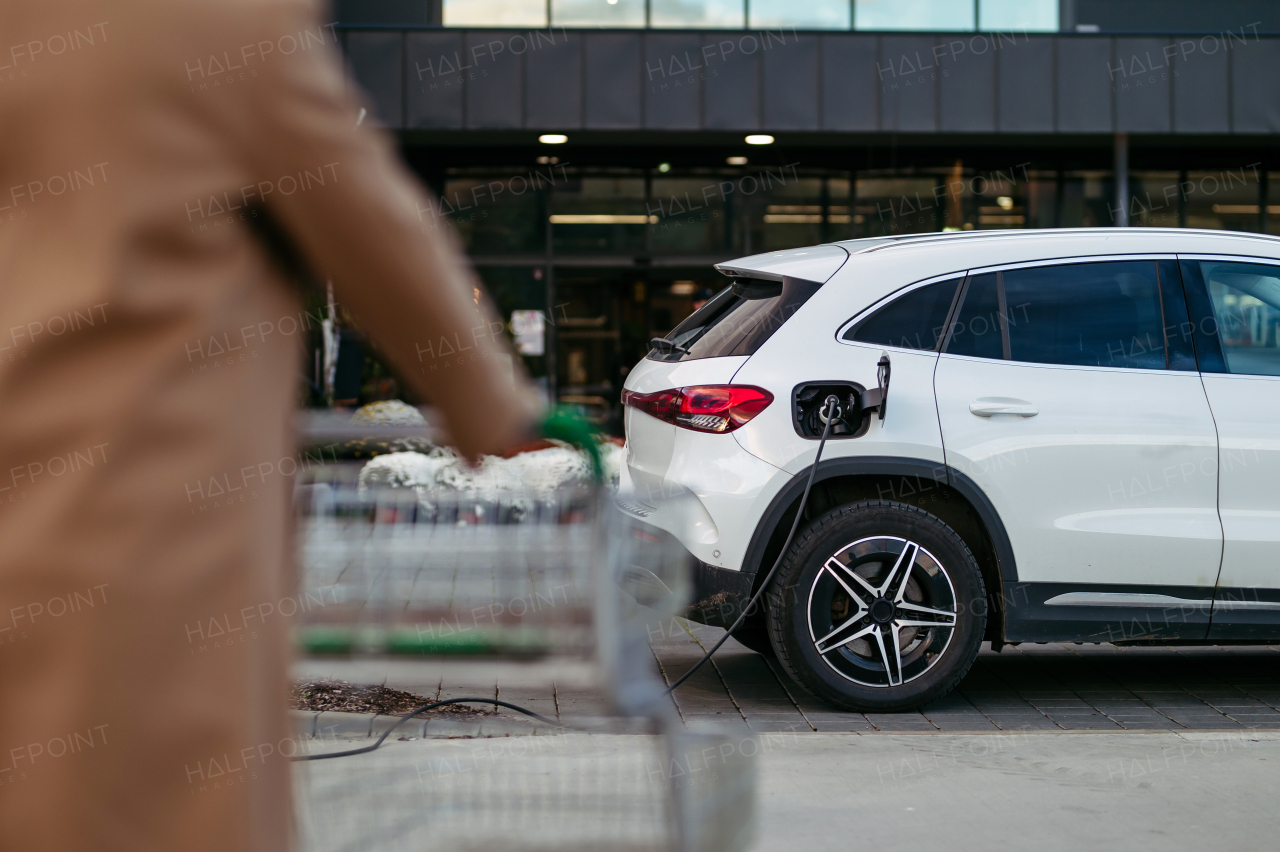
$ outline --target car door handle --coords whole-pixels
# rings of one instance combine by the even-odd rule
[[[1023,417],[1032,417],[1038,415],[1038,409],[1030,403],[1019,399],[996,397],[977,399],[971,402],[969,408],[970,412],[976,416],[983,417],[990,417],[994,415],[1011,415]]]

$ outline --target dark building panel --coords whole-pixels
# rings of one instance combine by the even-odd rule
[[[588,33],[583,35],[585,43],[584,56],[584,126],[591,129],[630,129],[641,127],[641,74],[642,62],[640,33]]]
[[[1056,128],[1059,133],[1091,133],[1112,131],[1112,86],[1109,70],[1112,64],[1112,40],[1105,38],[1060,38],[1058,42],[1056,62],[1057,115]]]
[[[394,26],[413,25],[420,26],[440,23],[440,0],[337,0],[332,5],[334,18],[342,24],[372,24]]]
[[[940,74],[933,52],[935,41],[933,36],[883,36],[880,40],[880,54],[876,64],[876,73],[880,90],[880,131],[937,132],[937,85]]]
[[[1116,38],[1113,59],[1108,65],[1108,75],[1115,94],[1116,116],[1116,131],[1121,132],[1152,133],[1167,133],[1171,131],[1171,83],[1173,75],[1172,58],[1177,48],[1166,38]]]
[[[731,32],[727,33],[708,33],[703,36],[704,51],[708,58],[708,73],[704,89],[704,128],[722,130],[760,130],[760,64],[761,50],[758,34],[752,33]]]
[[[708,59],[702,52],[702,40],[697,34],[649,32],[644,36],[643,72],[641,83],[643,88],[644,126],[651,129],[676,130],[697,130],[700,126],[702,85],[708,74]]]
[[[1230,131],[1229,106],[1230,102],[1229,59],[1225,49],[1208,54],[1199,50],[1195,39],[1178,39],[1173,44],[1177,50],[1173,64],[1173,131],[1189,133],[1225,133]]]
[[[1280,44],[1280,40],[1269,39],[1233,44],[1231,52],[1232,72],[1232,129],[1238,133],[1280,133]]]
[[[878,128],[877,40],[875,36],[855,35],[826,35],[821,37],[821,97],[823,129],[835,131],[874,131]]]
[[[940,124],[943,131],[966,132],[993,132],[996,128],[995,72],[999,35],[994,33],[967,37],[951,38],[940,36],[934,50],[940,83]]]
[[[1054,128],[1054,109],[1056,89],[1054,82],[1054,60],[1056,40],[1050,37],[1028,37],[1024,35],[1018,38],[1014,44],[1003,44],[997,54],[998,80],[998,129],[1003,132],[1052,132]]]
[[[1069,24],[1091,24],[1099,26],[1102,32],[1150,33],[1155,32],[1178,33],[1205,33],[1232,30],[1241,31],[1243,25],[1254,23],[1258,32],[1280,32],[1280,9],[1274,0],[1075,0],[1075,20]],[[1245,26],[1246,33],[1255,31]]]
[[[820,128],[819,111],[820,95],[818,37],[782,31],[778,33],[766,32],[760,34],[763,50],[762,60],[764,73],[762,111],[763,126],[767,129],[786,130],[816,130]]]
[[[583,76],[582,71],[582,34],[553,30],[548,33],[536,32],[528,34],[531,41],[523,53],[525,64],[525,127],[538,130],[577,129],[582,127]]]
[[[347,61],[353,76],[365,93],[375,119],[386,126],[397,129],[404,126],[403,104],[402,31],[357,31],[346,34]]]
[[[405,126],[410,129],[461,129],[463,125],[463,74],[457,69],[462,63],[462,36],[460,32],[436,31],[432,32],[411,32],[406,35],[405,87],[407,113]]]
[[[464,77],[465,115],[467,128],[513,129],[522,127],[523,109],[523,57],[508,50],[508,45],[514,37],[524,38],[528,32],[468,31],[464,44],[461,73]]]

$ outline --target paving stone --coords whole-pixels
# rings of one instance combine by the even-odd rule
[[[966,713],[954,712],[956,713],[931,713],[925,714],[929,721],[940,730],[949,732],[998,730],[998,728],[990,719],[978,712]]]
[[[921,731],[934,732],[938,729],[926,718],[918,713],[882,714],[870,714],[865,714],[868,722],[880,731]]]
[[[854,716],[817,718],[809,717],[810,723],[820,732],[860,732],[873,733],[876,729],[864,718],[859,714]]]
[[[687,715],[683,717],[687,726],[692,727],[700,723],[709,723],[731,731],[741,731],[750,732],[751,729],[741,715],[736,714],[732,716],[723,714],[715,715]]]
[[[786,732],[809,733],[813,730],[808,723],[798,716],[791,719],[786,719],[771,717],[748,717],[747,722],[750,729],[755,732]]]
[[[368,714],[323,711],[316,716],[315,735],[317,739],[361,737],[369,737],[374,715]]]
[[[989,719],[1000,729],[1006,731],[1029,730],[1062,730],[1062,728],[1049,719],[1039,714],[1032,715],[1028,714],[988,714]]]

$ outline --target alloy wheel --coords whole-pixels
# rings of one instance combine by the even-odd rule
[[[898,687],[924,674],[942,657],[955,631],[957,620],[956,593],[950,577],[942,563],[919,543],[894,536],[872,536],[844,546],[827,559],[810,586],[807,611],[810,639],[824,663],[844,678],[866,687]]]

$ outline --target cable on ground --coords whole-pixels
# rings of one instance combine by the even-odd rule
[[[318,760],[357,755],[374,751],[403,723],[423,713],[441,706],[464,703],[475,703],[490,704],[507,708],[553,726],[564,727],[558,723],[515,704],[491,698],[463,697],[434,702],[424,705],[398,720],[371,745],[355,749],[338,752],[311,754],[294,757],[290,760],[299,761]]]
[[[827,415],[814,463],[812,467],[791,528],[779,554],[758,590],[733,624],[713,647],[707,651],[699,661],[679,678],[667,689],[665,694],[670,694],[710,659],[713,655],[741,625],[747,615],[755,606],[766,590],[785,557],[803,516],[828,435],[835,407],[839,403],[833,396],[824,401],[824,411]],[[454,698],[424,705],[396,722],[371,745],[360,748],[337,752],[304,755],[290,758],[295,761],[319,760],[364,754],[376,750],[403,723],[423,713],[441,706],[463,703],[477,703],[501,706],[556,727],[565,726],[515,704],[491,698]]]
[[[670,694],[700,668],[728,639],[737,630],[765,592],[786,555],[803,516],[829,431],[835,407],[839,401],[833,396],[829,396],[824,402],[823,407],[826,418],[818,450],[791,528],[778,556],[759,588],[738,617],[714,646],[706,652],[700,660],[669,687],[665,694]]]

